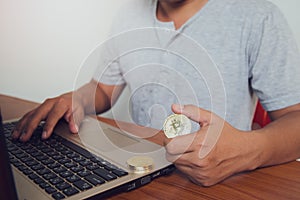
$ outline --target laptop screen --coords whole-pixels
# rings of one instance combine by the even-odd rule
[[[0,170],[0,199],[17,199],[17,195],[14,183],[14,181],[12,173],[10,164],[7,150],[6,145],[4,132],[2,120],[1,111],[0,109],[0,163],[1,161]]]

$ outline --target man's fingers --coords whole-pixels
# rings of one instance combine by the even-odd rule
[[[73,133],[78,133],[80,125],[84,117],[84,111],[79,107],[77,108],[75,108],[75,109],[71,115],[70,116],[68,120],[69,126],[70,131]]]
[[[54,128],[58,122],[64,115],[68,110],[69,108],[64,104],[62,104],[56,103],[51,111],[48,115],[43,129],[42,138],[45,139],[49,138],[52,133]]]
[[[28,113],[20,120],[12,134],[12,139],[19,139],[22,141],[28,141],[41,121],[45,120],[42,136],[43,139],[47,139],[52,133],[55,126],[62,117],[66,119],[66,120],[70,125],[70,130],[73,132],[78,132],[78,127],[80,123],[84,116],[84,109],[77,103],[73,112],[72,107],[72,99],[70,99],[71,93],[52,99],[48,99],[42,104],[34,110]]]
[[[190,166],[191,157],[193,154],[193,152],[191,151],[189,152],[187,152],[179,154],[170,154],[168,151],[166,154],[166,159],[170,162],[174,163],[174,164]]]
[[[195,151],[197,148],[201,147],[205,136],[205,133],[197,132],[196,133],[186,134],[188,135],[179,136],[167,141],[165,147],[168,154],[175,155],[180,155],[186,153]]]
[[[18,124],[15,127],[15,128],[12,133],[12,138],[15,139],[19,139],[22,134],[23,134],[25,125],[26,125],[27,117],[28,119],[31,114],[32,116],[33,111],[30,112],[26,114],[25,114],[23,118],[19,120]]]
[[[177,114],[182,114],[186,116],[192,120],[199,123],[202,126],[206,126],[210,123],[212,115],[211,112],[208,111],[200,108],[193,105],[181,105],[173,104],[172,107],[173,112]]]
[[[19,139],[24,142],[28,141],[32,135],[34,131],[40,122],[43,117],[41,114],[38,114],[34,112],[29,112],[31,113],[26,114],[18,123],[15,129],[12,134],[13,139]]]

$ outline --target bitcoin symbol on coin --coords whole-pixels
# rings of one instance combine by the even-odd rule
[[[191,129],[191,122],[185,115],[179,114],[172,114],[166,119],[164,123],[163,130],[165,134],[168,138],[173,138],[180,135],[184,135],[190,133]]]

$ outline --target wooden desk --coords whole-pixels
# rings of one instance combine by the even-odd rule
[[[295,161],[286,164],[255,170],[255,171],[238,174],[227,179],[221,183],[211,187],[203,187],[195,185],[185,178],[184,175],[177,171],[170,175],[165,177],[160,177],[149,184],[127,193],[117,194],[109,199],[115,200],[122,199],[122,200],[129,199],[182,199],[214,199],[218,200],[222,199],[226,200],[230,199],[264,199],[268,200],[281,199],[300,199],[300,162]],[[38,105],[38,104],[11,97],[0,95],[0,105],[4,119],[9,119],[19,117],[32,108]]]

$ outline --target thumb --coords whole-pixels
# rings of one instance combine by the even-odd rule
[[[200,124],[202,127],[205,126],[209,125],[212,117],[212,113],[206,110],[205,110],[193,105],[183,105],[173,104],[172,107],[172,111],[177,114],[182,114],[186,116],[190,119]]]
[[[77,133],[79,132],[79,128],[82,121],[84,117],[84,113],[79,110],[77,110],[73,112],[70,116],[68,120],[69,126],[70,131],[73,133]]]
[[[172,105],[172,110],[176,113],[185,115],[192,120],[197,122],[202,126],[200,127],[205,127],[206,125],[206,129],[204,129],[206,134],[204,139],[202,143],[202,146],[199,153],[199,158],[201,159],[207,156],[212,150],[216,144],[223,130],[225,122],[223,119],[209,111],[200,108],[193,105],[186,105],[182,106],[173,104],[175,105]]]

